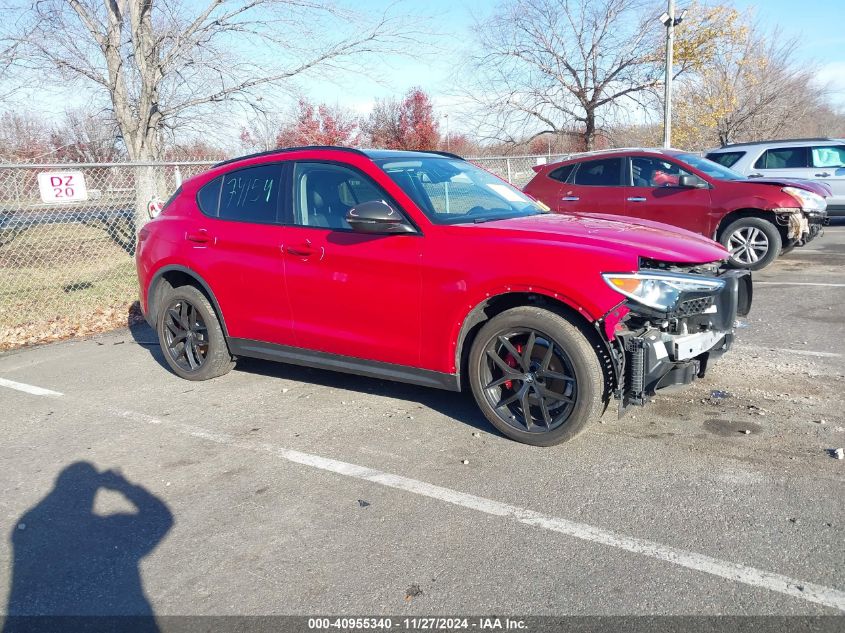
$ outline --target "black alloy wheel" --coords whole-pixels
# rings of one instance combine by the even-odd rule
[[[516,328],[489,341],[484,349],[485,365],[481,375],[485,398],[497,415],[507,424],[522,432],[533,433],[546,433],[563,425],[572,413],[578,397],[578,386],[571,360],[562,347],[546,334],[533,328]]]
[[[181,298],[168,305],[164,317],[164,335],[166,346],[166,351],[174,363],[184,371],[189,372],[199,371],[206,362],[209,348],[208,335],[208,328],[199,310],[187,300]]]
[[[491,318],[479,330],[472,343],[467,362],[469,384],[479,408],[491,424],[507,437],[533,446],[550,446],[570,440],[583,431],[591,420],[597,420],[602,416],[609,400],[608,379],[600,359],[600,345],[592,334],[579,323],[573,323],[571,317],[541,306],[528,305],[511,308]]]

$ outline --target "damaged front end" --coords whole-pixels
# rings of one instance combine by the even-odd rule
[[[709,363],[719,357],[731,347],[734,337],[734,328],[737,317],[748,315],[752,300],[752,284],[750,271],[721,268],[719,264],[682,266],[642,259],[638,273],[604,275],[606,283],[628,298],[601,319],[599,325],[610,345],[616,380],[614,395],[619,401],[620,416],[629,405],[643,405],[660,389],[689,383],[705,374]]]
[[[826,212],[806,212],[799,209],[785,208],[787,209],[775,209],[775,217],[778,224],[786,228],[786,246],[802,246],[811,241],[822,234],[825,226],[830,222]]]
[[[822,234],[824,228],[829,222],[826,199],[820,195],[796,186],[785,186],[781,191],[789,195],[798,205],[797,207],[788,206],[773,209],[775,213],[777,223],[786,229],[786,246],[802,246]]]

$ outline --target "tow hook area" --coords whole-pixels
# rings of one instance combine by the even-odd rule
[[[624,348],[624,382],[618,392],[620,416],[631,405],[644,405],[659,390],[675,386],[686,385],[705,375],[709,361],[719,357],[730,348],[734,335],[730,332],[712,331],[680,336],[664,333],[654,327],[641,334],[623,336],[621,342]]]
[[[787,226],[787,238],[791,240],[802,241],[810,232],[809,219],[800,211],[792,211],[790,212],[780,213],[776,216],[779,224]]]

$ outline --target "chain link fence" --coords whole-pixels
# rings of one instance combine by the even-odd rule
[[[182,162],[178,163],[40,164],[0,164],[0,350],[122,327],[138,317],[131,307],[137,298],[138,290],[133,256],[136,232],[149,218],[148,205],[153,198],[166,199],[184,180],[211,167],[213,162]],[[471,161],[522,188],[533,176],[533,166],[562,158],[558,156],[479,157]]]

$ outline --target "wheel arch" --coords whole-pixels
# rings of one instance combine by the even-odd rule
[[[574,325],[579,328],[592,345],[598,356],[606,376],[606,390],[610,391],[615,388],[616,374],[609,345],[603,338],[595,326],[599,321],[594,320],[582,309],[576,308],[569,302],[559,296],[555,297],[535,290],[509,291],[488,297],[479,303],[467,314],[460,327],[455,349],[455,365],[461,385],[466,384],[469,354],[476,336],[483,325],[492,318],[511,308],[523,306],[534,306],[552,311],[567,319]]]
[[[147,320],[154,327],[157,318],[160,300],[166,288],[173,288],[187,285],[194,286],[204,294],[211,304],[221,325],[225,338],[229,337],[225,319],[218,302],[210,286],[201,275],[186,266],[173,264],[163,267],[155,273],[149,285],[147,300]]]
[[[737,220],[748,217],[758,218],[769,222],[776,227],[781,236],[783,245],[788,243],[788,238],[787,227],[778,222],[776,215],[773,211],[758,208],[748,207],[735,210],[729,213],[722,218],[718,225],[714,239],[720,243],[725,230],[728,226]]]

